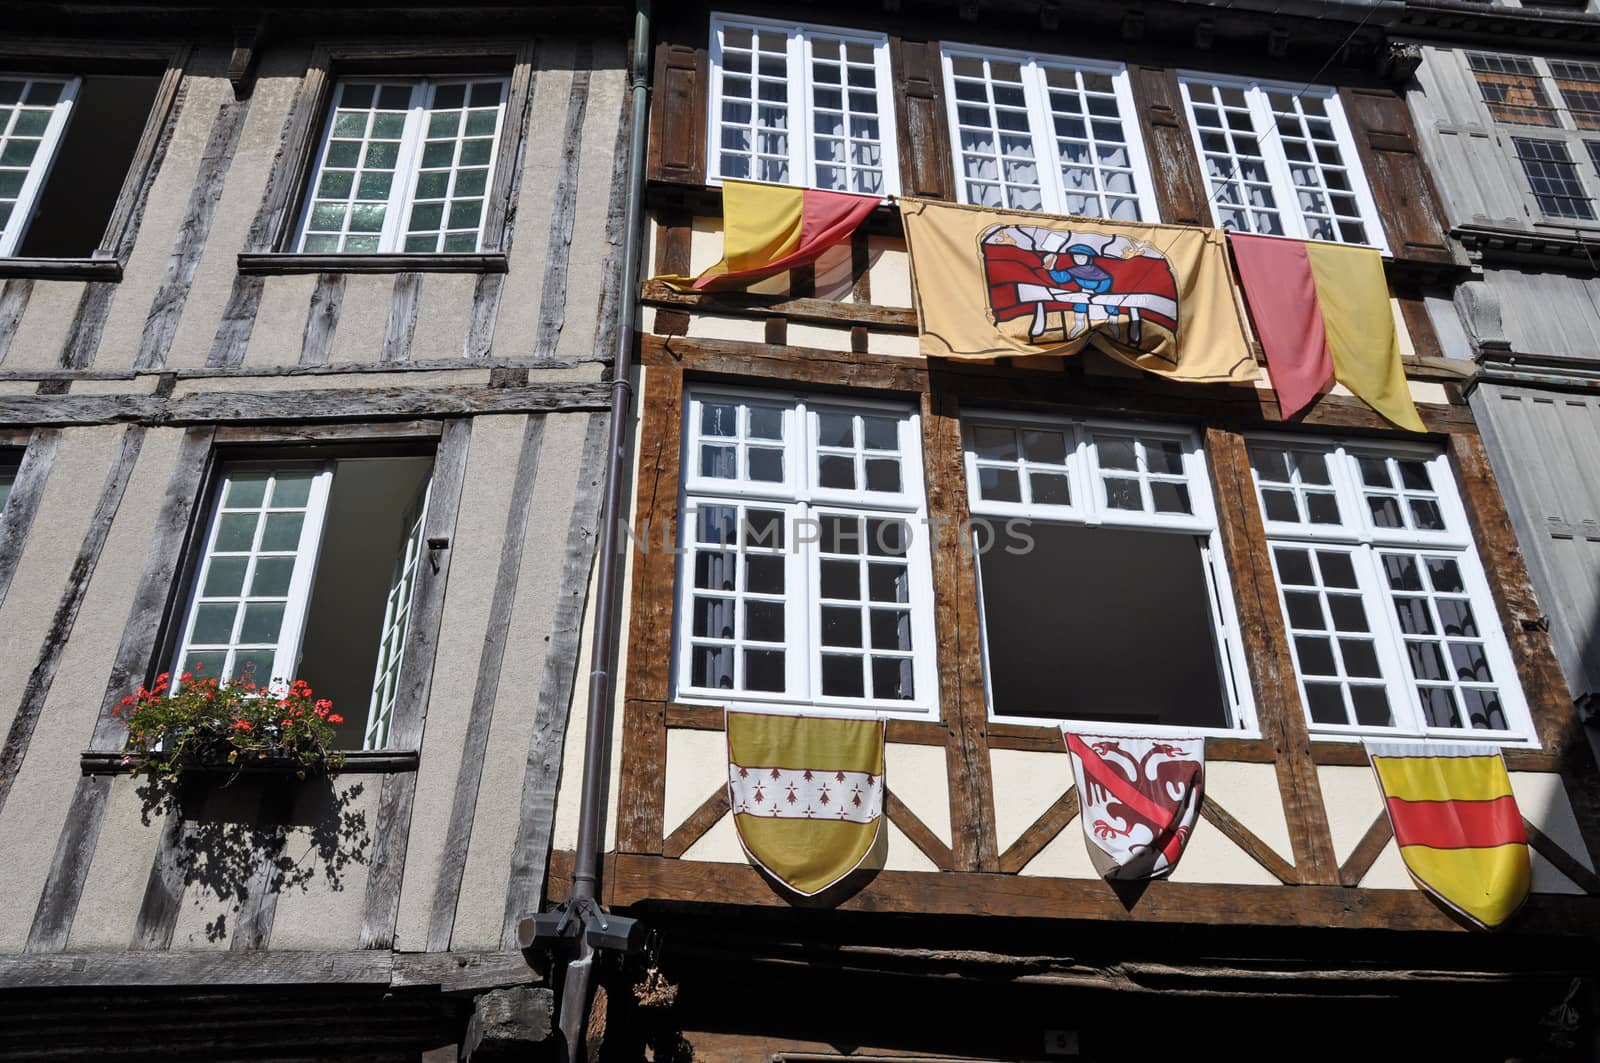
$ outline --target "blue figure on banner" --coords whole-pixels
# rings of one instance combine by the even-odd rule
[[[1113,287],[1113,276],[1098,263],[1098,253],[1086,244],[1078,243],[1070,246],[1062,252],[1043,256],[1043,263],[1051,278],[1059,284],[1094,295],[1109,294]],[[1074,339],[1086,332],[1091,323],[1091,308],[1088,302],[1072,304],[1077,317],[1065,338]],[[1115,335],[1119,311],[1116,306],[1095,307],[1105,315]],[[1138,344],[1140,337],[1138,314],[1132,314],[1129,328],[1129,343]]]

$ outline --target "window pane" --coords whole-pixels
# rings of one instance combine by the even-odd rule
[[[1498,121],[1517,124],[1553,127],[1558,124],[1555,112],[1540,82],[1538,73],[1532,61],[1524,57],[1469,53],[1468,60],[1491,115]]]
[[[1595,216],[1592,203],[1588,196],[1565,144],[1561,142],[1518,137],[1513,137],[1512,142],[1530,188],[1541,211],[1548,216],[1592,221]]]
[[[1258,139],[1265,131],[1258,132],[1242,91],[1198,81],[1185,81],[1191,121],[1200,140],[1203,167],[1209,182],[1219,224],[1224,228],[1279,235],[1284,232],[1273,190],[1267,180],[1266,161]],[[1227,209],[1231,206],[1252,205],[1256,210]]]

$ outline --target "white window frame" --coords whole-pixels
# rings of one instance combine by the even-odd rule
[[[835,713],[925,720],[938,716],[939,699],[931,565],[919,411],[912,404],[836,397],[791,391],[707,386],[687,389],[684,399],[682,480],[679,493],[678,552],[672,658],[674,700],[685,704],[807,706]],[[785,692],[693,688],[692,684],[693,569],[698,506],[750,507],[784,512]],[[801,542],[799,522],[834,513],[854,513],[870,518],[903,519],[909,534],[906,561],[915,699],[840,698],[821,695],[820,531]],[[701,476],[699,469],[700,413],[706,401],[752,402],[785,408],[783,419],[785,474],[783,483],[758,483]],[[897,493],[823,488],[816,483],[817,436],[815,412],[891,415],[897,418],[901,489]]]
[[[1515,186],[1522,195],[1528,217],[1533,224],[1569,231],[1575,228],[1587,230],[1600,229],[1600,161],[1589,149],[1590,144],[1600,145],[1600,129],[1581,129],[1556,82],[1547,57],[1496,48],[1463,48],[1454,51],[1462,76],[1471,87],[1472,105],[1476,107],[1483,125],[1493,130],[1511,169]],[[1471,64],[1471,54],[1489,55],[1530,61],[1557,125],[1549,126],[1508,121],[1493,115]],[[1515,145],[1514,138],[1562,144],[1580,185],[1586,193],[1593,218],[1580,218],[1546,213],[1539,203]],[[1590,59],[1575,56],[1571,61],[1594,62]]]
[[[892,74],[887,35],[818,24],[773,20],[713,11],[710,17],[706,165],[707,183],[719,187],[724,179],[721,168],[721,134],[723,51],[723,31],[730,28],[783,33],[787,36],[788,160],[790,179],[784,186],[817,188],[812,87],[812,42],[815,36],[867,45],[874,49],[877,113],[880,138],[884,198],[899,195],[898,144],[893,97],[897,89]],[[732,179],[764,183],[752,170],[751,176]]]
[[[1284,237],[1302,240],[1311,239],[1285,155],[1266,93],[1273,92],[1302,97],[1313,96],[1323,100],[1359,212],[1369,240],[1361,244],[1344,245],[1376,248],[1385,256],[1391,255],[1385,231],[1338,89],[1330,86],[1294,84],[1263,79],[1234,77],[1193,70],[1179,70],[1178,79],[1192,142],[1208,191],[1207,204],[1215,225],[1222,226],[1215,191],[1205,170],[1205,152],[1194,114],[1190,83],[1238,89],[1245,93],[1264,167],[1268,173],[1278,214],[1284,224]],[[1345,244],[1342,240],[1325,242]]]
[[[1022,79],[1036,166],[1040,173],[1041,213],[1064,215],[1067,192],[1063,185],[1052,112],[1049,106],[1045,68],[1110,75],[1118,106],[1118,119],[1126,142],[1142,224],[1158,223],[1161,219],[1155,196],[1155,186],[1137,116],[1128,69],[1123,63],[1002,49],[984,48],[948,43],[941,45],[941,64],[954,175],[959,202],[971,204],[961,161],[962,152],[953,61],[954,57],[1018,63],[1022,68]]]
[[[49,178],[82,80],[76,77],[36,76],[23,74],[7,75],[0,73],[0,78],[24,81],[26,86],[38,82],[50,82],[63,86],[59,97],[53,108],[38,149],[30,163],[17,199],[4,226],[0,226],[0,257],[14,257],[30,226],[39,196]],[[10,129],[0,125],[0,146],[5,143]],[[16,122],[14,113],[8,125]]]
[[[1220,668],[1218,678],[1224,702],[1235,722],[1233,727],[1183,727],[1183,731],[1228,738],[1261,738],[1247,659],[1211,489],[1210,475],[1199,433],[1182,426],[1137,421],[1039,416],[1005,411],[980,409],[962,414],[962,432],[969,510],[974,518],[1021,519],[1039,523],[1188,533],[1205,542],[1198,548],[1209,597]],[[974,429],[985,426],[1067,433],[1067,466],[1072,502],[1065,506],[983,500],[978,489],[978,461],[972,441]],[[1114,509],[1108,505],[1094,440],[1095,433],[1170,440],[1183,446],[1183,471],[1193,513],[1181,514]],[[987,626],[983,611],[981,566],[976,566],[984,687],[988,718],[994,722],[1053,728],[1071,718],[1007,716],[994,712]],[[1084,720],[1086,726],[1111,726],[1131,734],[1163,735],[1174,731],[1171,725],[1110,723]]]
[[[393,576],[386,596],[384,616],[379,637],[379,651],[371,684],[367,719],[363,729],[363,749],[386,749],[391,734],[406,644],[416,600],[417,577],[425,550],[423,541],[431,495],[432,472],[417,501],[407,512],[403,524],[405,530]]]
[[[205,540],[185,610],[183,624],[171,670],[175,679],[185,673],[185,663],[192,652],[217,652],[192,646],[193,631],[204,599],[203,594],[223,516],[225,494],[231,478],[238,473],[264,472],[270,475],[295,472],[313,473],[280,628],[270,674],[258,686],[273,684],[287,686],[295,677],[327,512],[334,467],[332,462],[285,461],[231,461],[222,468],[211,505]],[[254,565],[247,568],[233,629],[236,636],[243,622]],[[259,520],[250,555],[253,560],[266,523],[265,519]],[[232,669],[226,659],[221,675],[212,677],[222,681]],[[236,637],[225,652],[231,658]]]
[[[1539,748],[1520,680],[1447,455],[1436,447],[1403,441],[1379,442],[1271,433],[1250,433],[1246,444],[1320,452],[1326,461],[1343,523],[1337,526],[1304,524],[1267,520],[1261,483],[1252,454],[1251,475],[1258,511],[1262,513],[1280,608],[1307,727],[1316,739],[1355,740],[1368,736],[1483,741],[1511,747]],[[1395,724],[1391,727],[1313,722],[1308,698],[1275,550],[1277,546],[1334,547],[1351,555]],[[1387,550],[1448,556],[1458,568],[1507,723],[1507,730],[1430,727],[1426,723],[1380,554]],[[1424,461],[1446,529],[1433,531],[1379,527],[1373,522],[1356,458],[1360,455]]]
[[[348,84],[410,85],[411,93],[395,166],[377,252],[339,250],[316,253],[341,255],[380,254],[428,254],[437,252],[409,252],[404,250],[410,217],[415,200],[428,121],[438,89],[448,85],[499,82],[501,87],[495,131],[490,135],[490,154],[476,240],[472,254],[483,250],[493,196],[510,86],[508,76],[485,73],[481,75],[417,76],[357,75],[339,79],[332,87],[313,164],[309,169],[293,243],[296,253],[304,253],[305,240],[320,233],[308,232],[343,92]],[[453,164],[450,170],[452,188],[460,164]],[[353,235],[347,228],[343,236]]]

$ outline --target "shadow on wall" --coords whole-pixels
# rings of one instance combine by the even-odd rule
[[[148,825],[153,814],[167,816],[161,844],[171,869],[168,878],[179,896],[187,896],[190,887],[200,887],[195,902],[227,906],[204,927],[207,940],[220,941],[231,933],[264,936],[277,895],[292,890],[308,891],[320,877],[324,889],[341,892],[349,867],[366,864],[371,841],[366,811],[359,806],[366,785],[360,781],[341,787],[337,778],[316,777],[225,775],[184,779],[174,788],[146,781],[139,785],[143,821]],[[228,914],[240,925],[230,932]]]

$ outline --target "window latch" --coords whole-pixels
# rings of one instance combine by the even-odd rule
[[[426,542],[429,553],[429,561],[433,573],[437,575],[440,570],[440,553],[450,547],[449,537],[429,537]]]

